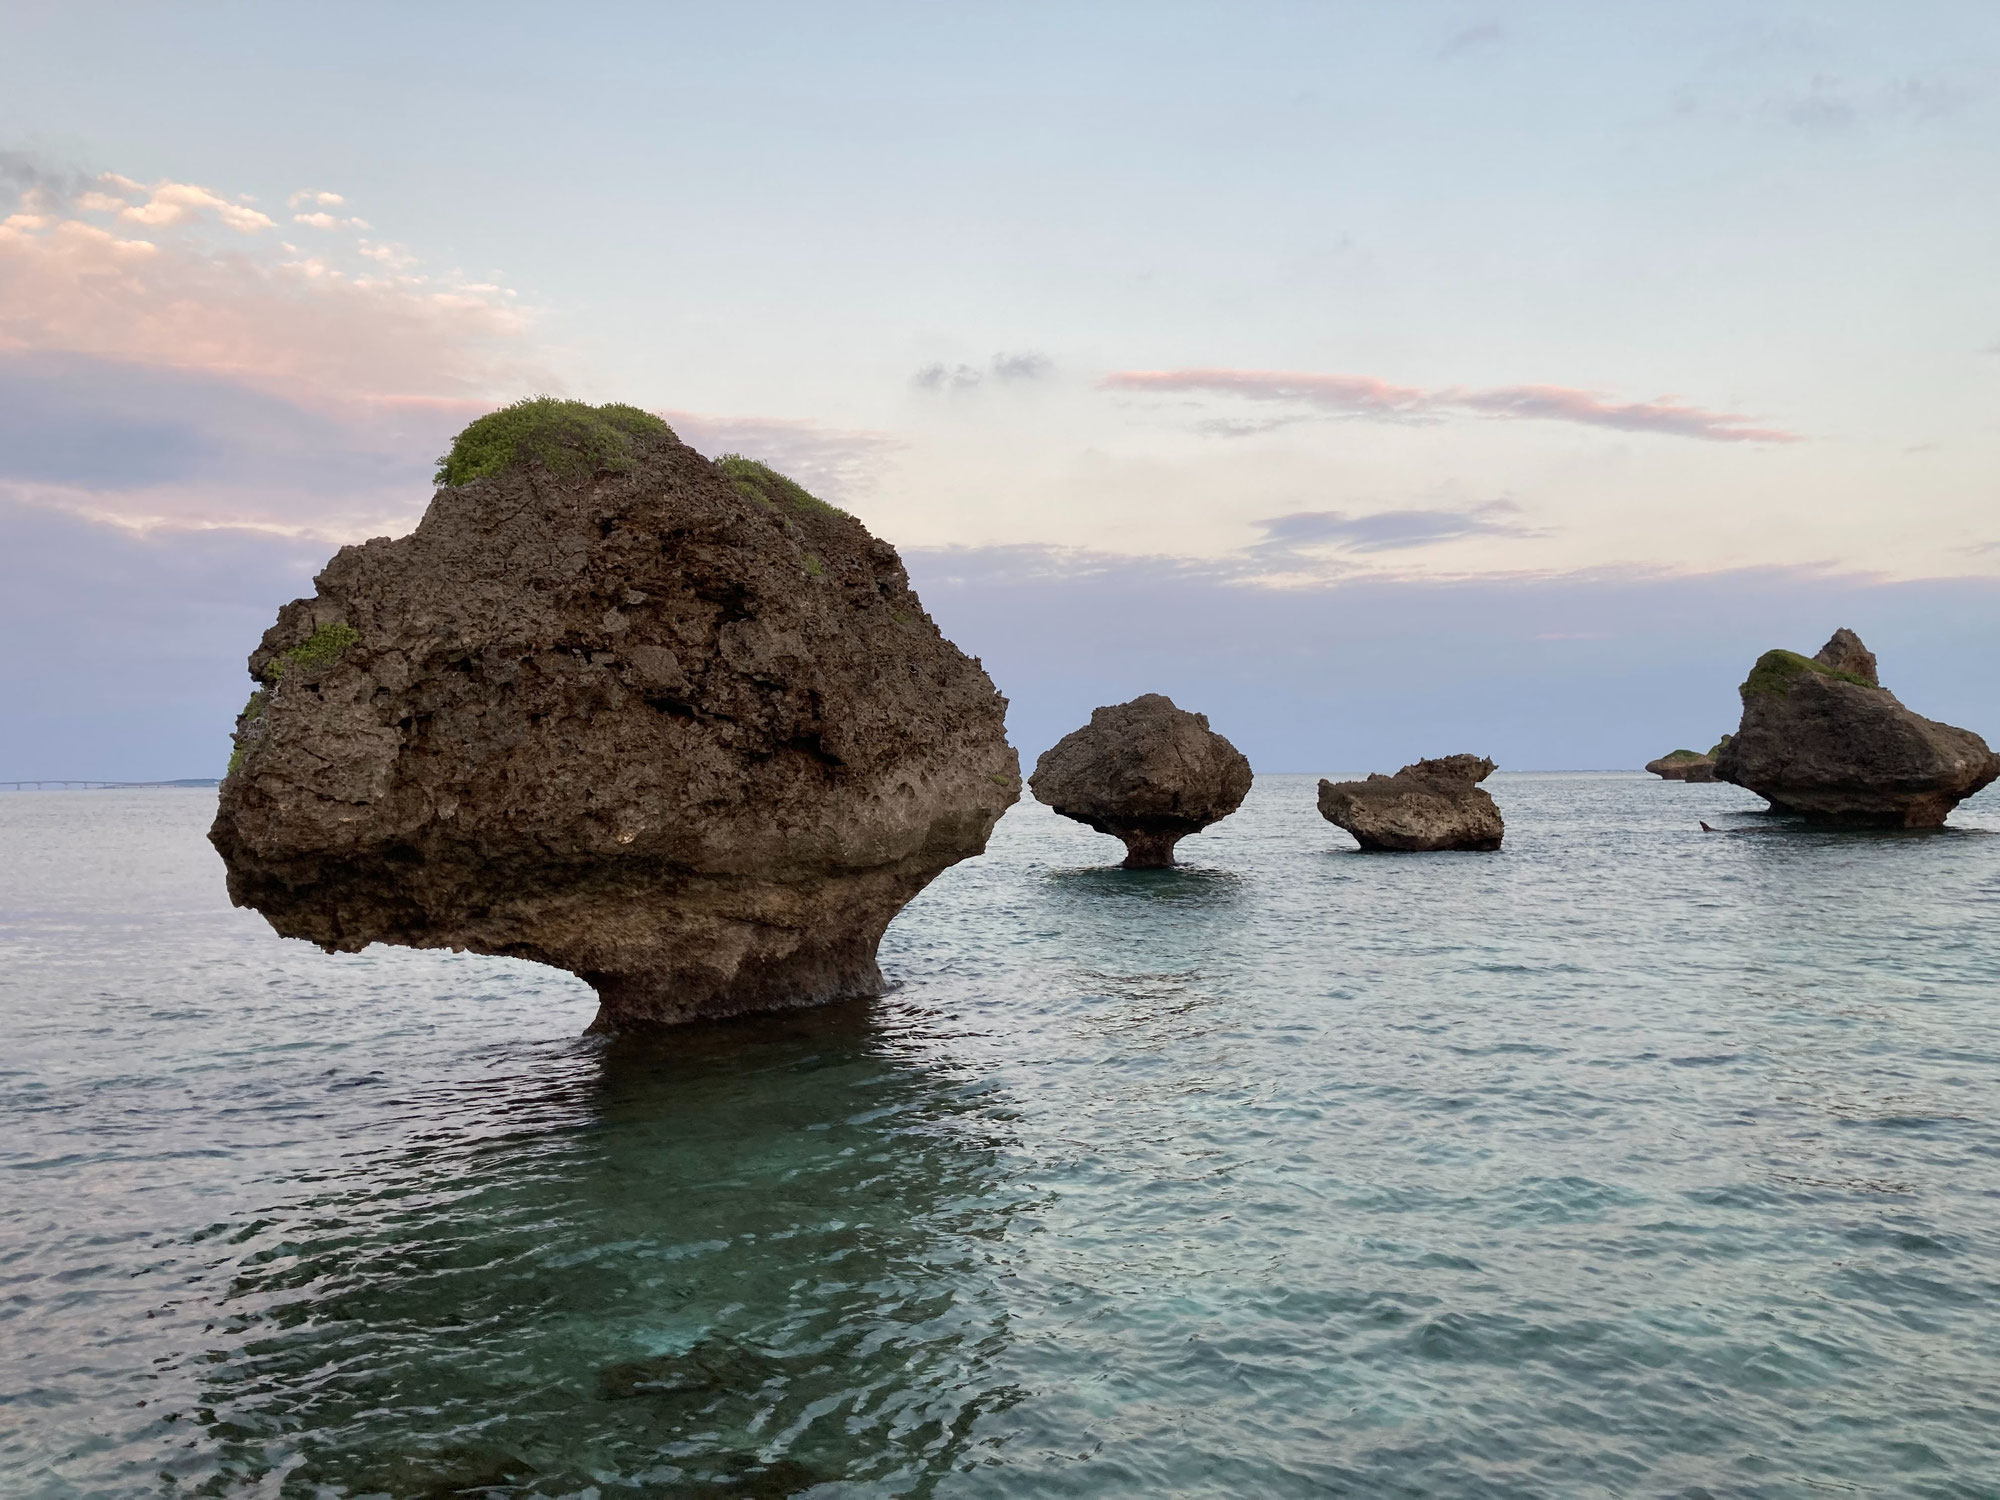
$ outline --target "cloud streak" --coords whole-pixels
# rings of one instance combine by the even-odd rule
[[[1475,535],[1533,538],[1547,533],[1513,520],[1520,507],[1504,500],[1464,509],[1401,509],[1356,515],[1341,511],[1296,512],[1259,521],[1266,536],[1247,551],[1259,559],[1291,558],[1328,548],[1356,553],[1377,553],[1433,546]]]
[[[1005,384],[1035,382],[1046,378],[1053,371],[1053,363],[1048,356],[1036,351],[1023,351],[1015,353],[996,353],[984,369],[961,363],[954,366],[935,361],[922,367],[912,376],[912,385],[919,389],[932,392],[965,391],[976,389],[990,380]]]
[[[1391,421],[1438,420],[1469,415],[1504,420],[1544,420],[1716,442],[1774,444],[1801,441],[1798,434],[1760,425],[1746,415],[1697,408],[1669,395],[1648,401],[1620,401],[1580,388],[1541,384],[1479,388],[1457,387],[1428,388],[1396,384],[1372,375],[1216,368],[1116,371],[1099,382],[1102,388],[1119,392],[1227,397],[1306,408],[1337,417]]]

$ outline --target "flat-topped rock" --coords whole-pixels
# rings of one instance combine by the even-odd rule
[[[1127,869],[1172,867],[1177,841],[1235,812],[1253,783],[1249,761],[1225,738],[1211,729],[1206,716],[1180,709],[1162,694],[1145,694],[1126,703],[1095,709],[1089,724],[1069,734],[1042,755],[1028,784],[1036,797],[1057,812],[1125,842]]]
[[[1739,689],[1744,712],[1739,730],[1725,742],[1716,769],[1717,777],[1765,796],[1775,810],[1800,814],[1812,821],[1863,826],[1928,827],[1941,825],[1953,807],[2000,775],[2000,761],[1977,733],[1930,720],[1909,710],[1879,682],[1876,658],[1851,630],[1840,629],[1813,658],[1780,649],[1764,653]]]
[[[577,973],[598,991],[600,1029],[639,1028],[879,993],[876,946],[889,920],[944,867],[978,853],[1020,785],[1001,698],[980,666],[945,640],[915,597],[894,548],[765,466],[734,458],[712,464],[642,411],[537,401],[494,414],[460,436],[425,517],[411,535],[343,548],[317,578],[315,595],[286,605],[249,662],[260,687],[241,720],[211,839],[226,861],[232,899],[262,912],[278,932],[349,952],[375,942],[518,956]]]
[[[1418,852],[1455,850],[1488,851],[1500,849],[1505,825],[1493,798],[1477,784],[1495,770],[1494,761],[1467,753],[1415,762],[1391,776],[1375,773],[1363,781],[1319,781],[1318,806],[1322,815],[1354,836],[1363,850]]]
[[[1647,763],[1643,769],[1665,780],[1696,782],[1709,782],[1714,780],[1714,760],[1710,755],[1686,749],[1679,749]]]

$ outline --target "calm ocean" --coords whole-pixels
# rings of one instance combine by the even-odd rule
[[[229,907],[206,833],[213,791],[0,793],[0,1494],[10,1497],[240,1496],[2000,1496],[2000,797],[1984,794],[1934,834],[1822,834],[1756,814],[1750,794],[1624,774],[1500,775],[1488,783],[1509,821],[1503,854],[1363,855],[1315,812],[1313,778],[1263,776],[1240,814],[1182,846],[1181,872],[1121,874],[1116,845],[1027,802],[1002,821],[988,856],[947,872],[890,929],[882,1002],[629,1044],[582,1038],[594,999],[569,976],[510,961],[386,950],[332,959]]]

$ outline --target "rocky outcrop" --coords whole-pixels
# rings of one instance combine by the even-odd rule
[[[1696,782],[1714,781],[1714,762],[1711,757],[1691,750],[1680,749],[1647,763],[1643,769],[1665,780]]]
[[[2000,761],[1977,734],[1927,719],[1907,709],[1879,683],[1876,660],[1852,631],[1841,628],[1813,658],[1778,649],[1762,655],[1739,690],[1744,712],[1739,730],[1723,744],[1716,769],[1719,778],[1763,795],[1776,811],[1800,814],[1812,821],[1863,826],[1928,827],[1940,825],[1955,805],[2000,776]]]
[[[773,471],[739,458],[710,463],[643,412],[546,401],[482,418],[520,430],[467,429],[440,472],[447,479],[413,534],[342,548],[316,580],[316,594],[286,606],[249,661],[260,688],[243,716],[211,839],[226,861],[232,899],[262,912],[278,932],[349,952],[375,942],[516,956],[572,971],[599,993],[598,1029],[625,1030],[878,993],[877,944],[889,920],[944,867],[978,853],[1020,785],[1001,698],[980,666],[945,640],[917,601],[894,549]]]
[[[1478,784],[1496,769],[1492,759],[1461,754],[1416,762],[1391,776],[1372,774],[1364,781],[1319,781],[1318,806],[1322,815],[1354,836],[1365,851],[1498,850],[1501,846],[1505,826],[1496,803]]]
[[[1123,704],[1095,709],[1088,725],[1071,733],[1042,755],[1028,783],[1035,796],[1059,814],[1121,839],[1127,848],[1124,869],[1171,868],[1177,841],[1235,812],[1252,784],[1250,763],[1227,739],[1211,730],[1206,716],[1181,710],[1162,694],[1146,694]]]

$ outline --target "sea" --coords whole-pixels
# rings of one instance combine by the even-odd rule
[[[594,997],[571,976],[513,960],[386,949],[330,957],[231,907],[206,837],[212,789],[0,793],[0,1494],[9,1497],[1142,1497],[2000,1497],[2000,798],[1984,793],[1934,832],[1827,832],[1769,815],[1747,792],[1621,773],[1499,774],[1488,783],[1508,822],[1501,853],[1364,854],[1316,813],[1314,777],[1261,776],[1239,814],[1182,845],[1178,871],[1121,872],[1118,845],[1027,801],[1003,818],[986,855],[945,872],[889,929],[881,1000],[630,1041],[585,1036]]]

